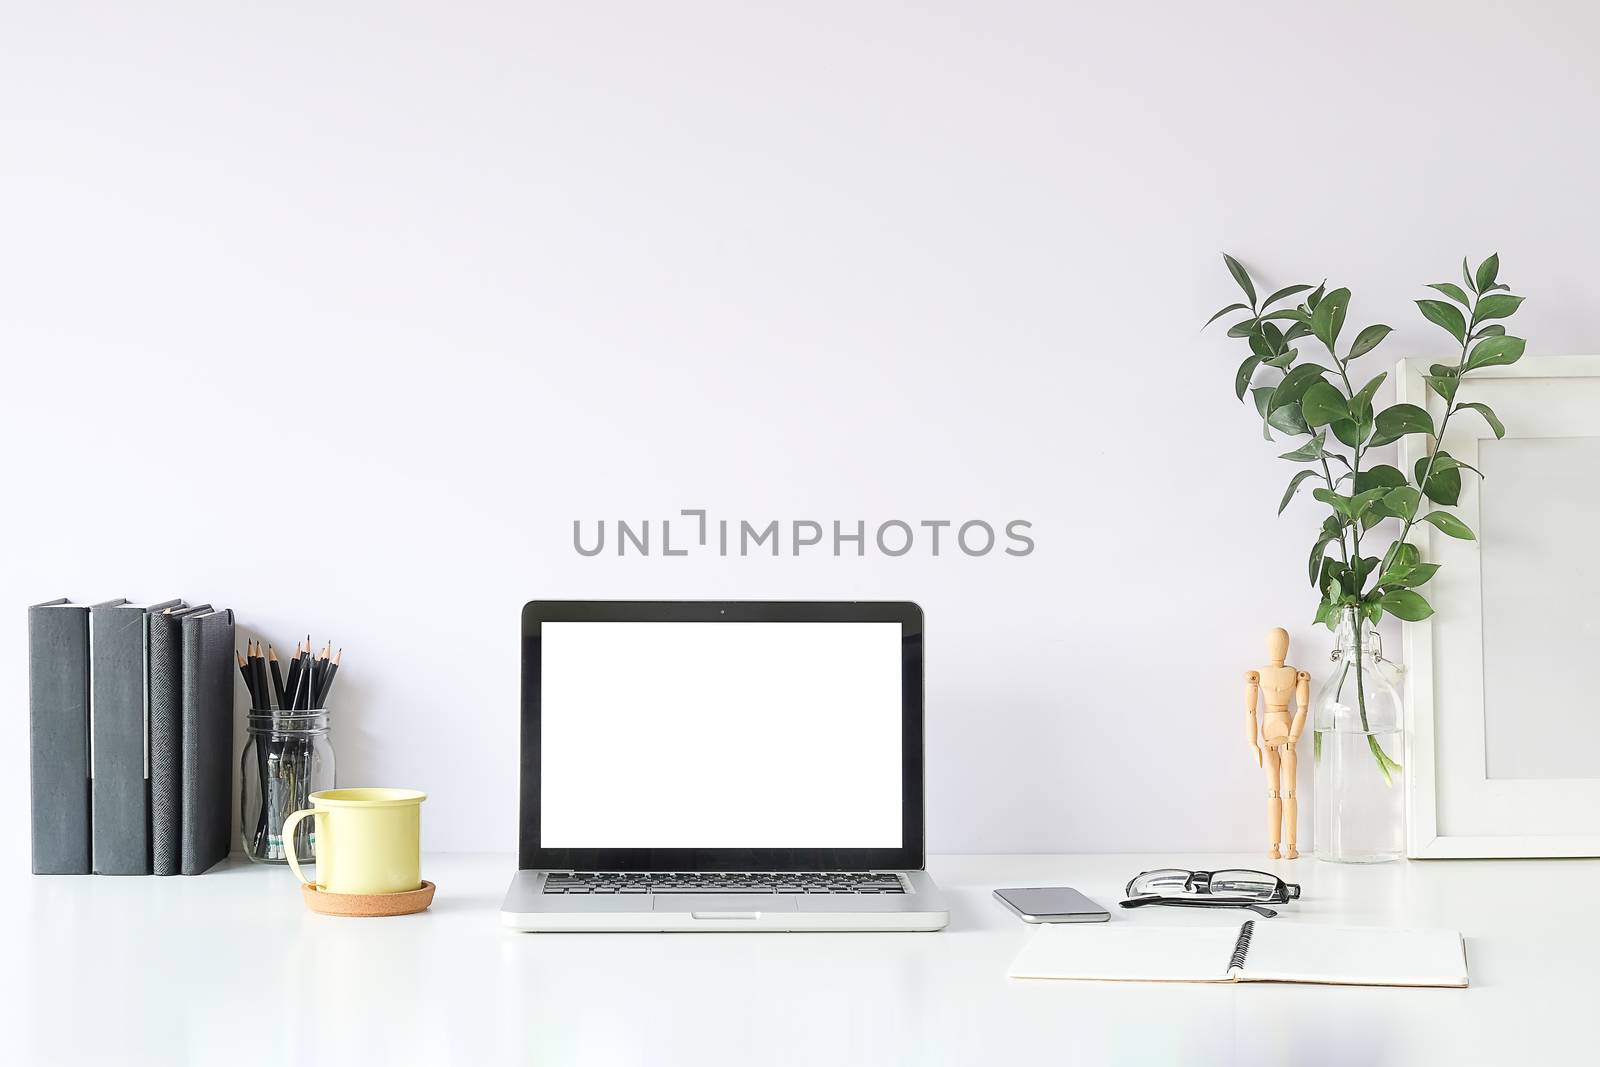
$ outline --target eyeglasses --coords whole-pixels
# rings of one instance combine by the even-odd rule
[[[1271,903],[1283,903],[1300,898],[1301,888],[1270,873],[1248,870],[1193,871],[1181,869],[1160,869],[1140,873],[1127,884],[1125,891],[1128,898],[1121,902],[1121,907],[1163,906],[1215,908],[1243,908],[1268,918],[1276,916],[1276,910],[1262,906]]]

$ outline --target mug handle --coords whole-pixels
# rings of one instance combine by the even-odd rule
[[[290,868],[301,883],[314,885],[318,890],[322,888],[320,882],[312,883],[302,873],[294,844],[294,829],[303,818],[325,813],[313,808],[308,808],[295,811],[284,821],[281,833],[283,839],[288,845],[285,852]]]

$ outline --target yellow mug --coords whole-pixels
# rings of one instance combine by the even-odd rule
[[[295,827],[304,817],[316,817],[316,888],[322,891],[341,894],[383,894],[413,891],[420,888],[420,805],[427,797],[416,790],[381,788],[348,788],[314,792],[309,796],[313,807],[294,812],[283,822],[283,839],[292,842]],[[295,876],[305,883],[293,846],[285,850]]]

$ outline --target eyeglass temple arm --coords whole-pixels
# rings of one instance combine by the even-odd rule
[[[1120,902],[1121,907],[1129,909],[1147,906],[1161,906],[1211,908],[1236,908],[1249,910],[1265,918],[1277,917],[1277,911],[1259,904],[1222,898],[1198,899],[1180,899],[1147,896],[1127,899]]]

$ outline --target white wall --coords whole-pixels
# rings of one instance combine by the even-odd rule
[[[1356,289],[1351,325],[1384,320],[1400,328],[1368,364],[1440,349],[1409,301],[1467,254],[1497,251],[1528,306],[1518,322],[1536,352],[1594,351],[1596,14],[1579,4],[849,4],[511,4],[76,5],[13,6],[0,29],[0,457],[0,696],[19,747],[26,723],[24,604],[55,596],[211,599],[283,647],[308,629],[346,647],[336,740],[345,782],[424,787],[431,848],[511,850],[515,839],[518,608],[529,597],[911,597],[928,611],[929,846],[937,852],[1255,848],[1263,841],[1263,787],[1241,737],[1241,674],[1260,661],[1265,628],[1284,623],[1313,673],[1327,660],[1303,574],[1316,505],[1272,514],[1289,474],[1230,391],[1238,344],[1196,328],[1234,294],[1216,252],[1232,249],[1270,285],[1327,277]],[[735,519],[1031,518],[1039,549],[1030,557],[580,559],[570,546],[572,519],[657,517],[690,506]],[[8,774],[0,796],[24,806],[24,777]]]

